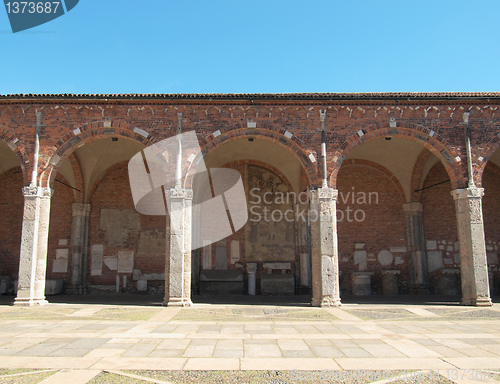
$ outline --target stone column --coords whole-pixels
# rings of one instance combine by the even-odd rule
[[[50,216],[50,201],[53,190],[49,188],[35,187],[30,186],[23,188],[24,200],[24,205],[22,233],[20,252],[20,261],[18,283],[17,296],[14,303],[16,305],[42,305],[48,303],[45,299],[45,286],[47,255],[48,236]]]
[[[167,224],[166,247],[165,274],[165,292],[164,305],[169,306],[188,306],[192,305],[191,296],[191,240],[192,218],[192,200],[193,194],[191,189],[172,189],[165,192],[168,207]]]
[[[311,306],[340,306],[339,274],[338,259],[338,250],[336,210],[336,203],[338,194],[338,190],[322,187],[315,191],[311,191],[311,209],[310,213],[311,227],[312,265],[313,296]]]
[[[257,263],[247,263],[248,281],[248,294],[251,295],[256,295],[256,279]]]
[[[455,201],[458,235],[460,250],[460,265],[462,292],[462,304],[480,306],[492,306],[489,288],[487,263],[481,199],[484,194],[484,189],[473,187],[454,190],[451,193]]]
[[[70,286],[68,289],[68,293],[77,294],[83,294],[87,293],[86,286],[86,279],[88,268],[88,240],[90,215],[91,205],[83,203],[73,203],[72,208],[71,247],[70,281]]]
[[[410,294],[429,294],[427,260],[426,248],[423,223],[423,206],[420,202],[403,203],[403,208],[405,213],[407,240],[409,260],[410,286]]]

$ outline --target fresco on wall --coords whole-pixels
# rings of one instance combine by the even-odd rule
[[[294,238],[293,205],[293,199],[288,198],[290,190],[281,178],[269,170],[256,166],[248,166],[248,187],[249,219],[245,227],[246,257],[246,262],[261,261],[295,261],[294,246]]]

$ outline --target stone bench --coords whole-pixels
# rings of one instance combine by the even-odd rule
[[[242,294],[244,285],[244,276],[242,271],[234,270],[202,270],[200,273],[200,294]]]
[[[290,262],[265,262],[263,265],[263,269],[261,276],[260,286],[262,295],[293,295],[295,292],[295,278],[293,274],[286,272],[291,271],[292,266]],[[281,273],[272,273],[275,271],[279,271]]]

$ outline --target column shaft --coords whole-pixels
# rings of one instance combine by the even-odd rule
[[[74,203],[72,207],[71,247],[70,281],[70,285],[68,292],[75,294],[86,294],[86,279],[88,268],[88,237],[91,205],[82,203]]]
[[[405,214],[408,251],[409,257],[410,289],[410,294],[429,294],[426,247],[425,240],[423,222],[423,206],[420,202],[403,203],[403,207]]]
[[[14,304],[19,305],[42,305],[48,303],[45,299],[45,286],[48,237],[50,217],[50,200],[52,193],[51,188],[31,187],[23,188],[24,200],[24,207],[20,255],[20,260],[17,297]]]
[[[171,306],[188,306],[192,305],[191,298],[191,250],[192,190],[186,189],[173,189],[166,192],[166,198],[168,207],[166,245],[165,276],[165,292],[164,305]]]
[[[487,263],[485,242],[481,199],[485,191],[481,188],[472,187],[465,189],[459,189],[452,191],[452,195],[455,200],[455,205],[457,220],[458,237],[460,248],[460,266],[462,290],[462,304],[468,305],[485,306],[492,306],[489,288]]]
[[[311,228],[312,262],[313,286],[313,296],[311,305],[316,306],[340,306],[339,274],[338,259],[338,248],[336,214],[336,204],[338,191],[330,188],[321,188],[311,192]]]

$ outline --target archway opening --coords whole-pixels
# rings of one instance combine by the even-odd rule
[[[194,293],[200,294],[202,298],[207,296],[232,293],[238,295],[285,295],[310,294],[311,284],[310,238],[307,220],[309,183],[306,171],[297,156],[284,145],[257,136],[245,137],[220,144],[206,155],[205,160],[207,168],[232,168],[240,173],[246,195],[247,207],[242,204],[241,209],[248,209],[248,221],[243,227],[224,239],[193,252],[192,280]],[[302,211],[303,222],[296,215]]]
[[[483,205],[483,215],[485,236],[487,260],[489,272],[490,293],[492,296],[500,294],[500,265],[499,261],[500,247],[500,149],[497,149],[489,159],[484,169],[481,182],[484,189]]]
[[[0,140],[0,217],[2,217],[2,225],[0,229],[0,294],[13,294],[19,270],[20,252],[24,200],[22,191],[23,185],[23,174],[19,160],[9,146]]]
[[[346,157],[337,175],[336,186],[339,191],[337,216],[338,224],[340,285],[343,296],[361,296],[373,294],[396,295],[429,292],[428,276],[429,272],[424,231],[424,223],[430,204],[425,198],[427,191],[433,182],[428,175],[431,169],[437,164],[444,173],[431,177],[439,179],[441,188],[447,189],[444,201],[453,208],[453,200],[450,195],[451,187],[447,173],[438,158],[421,143],[399,136],[388,135],[369,140],[355,147]],[[430,218],[433,224],[440,221],[436,216]],[[456,238],[456,227],[453,234]]]

